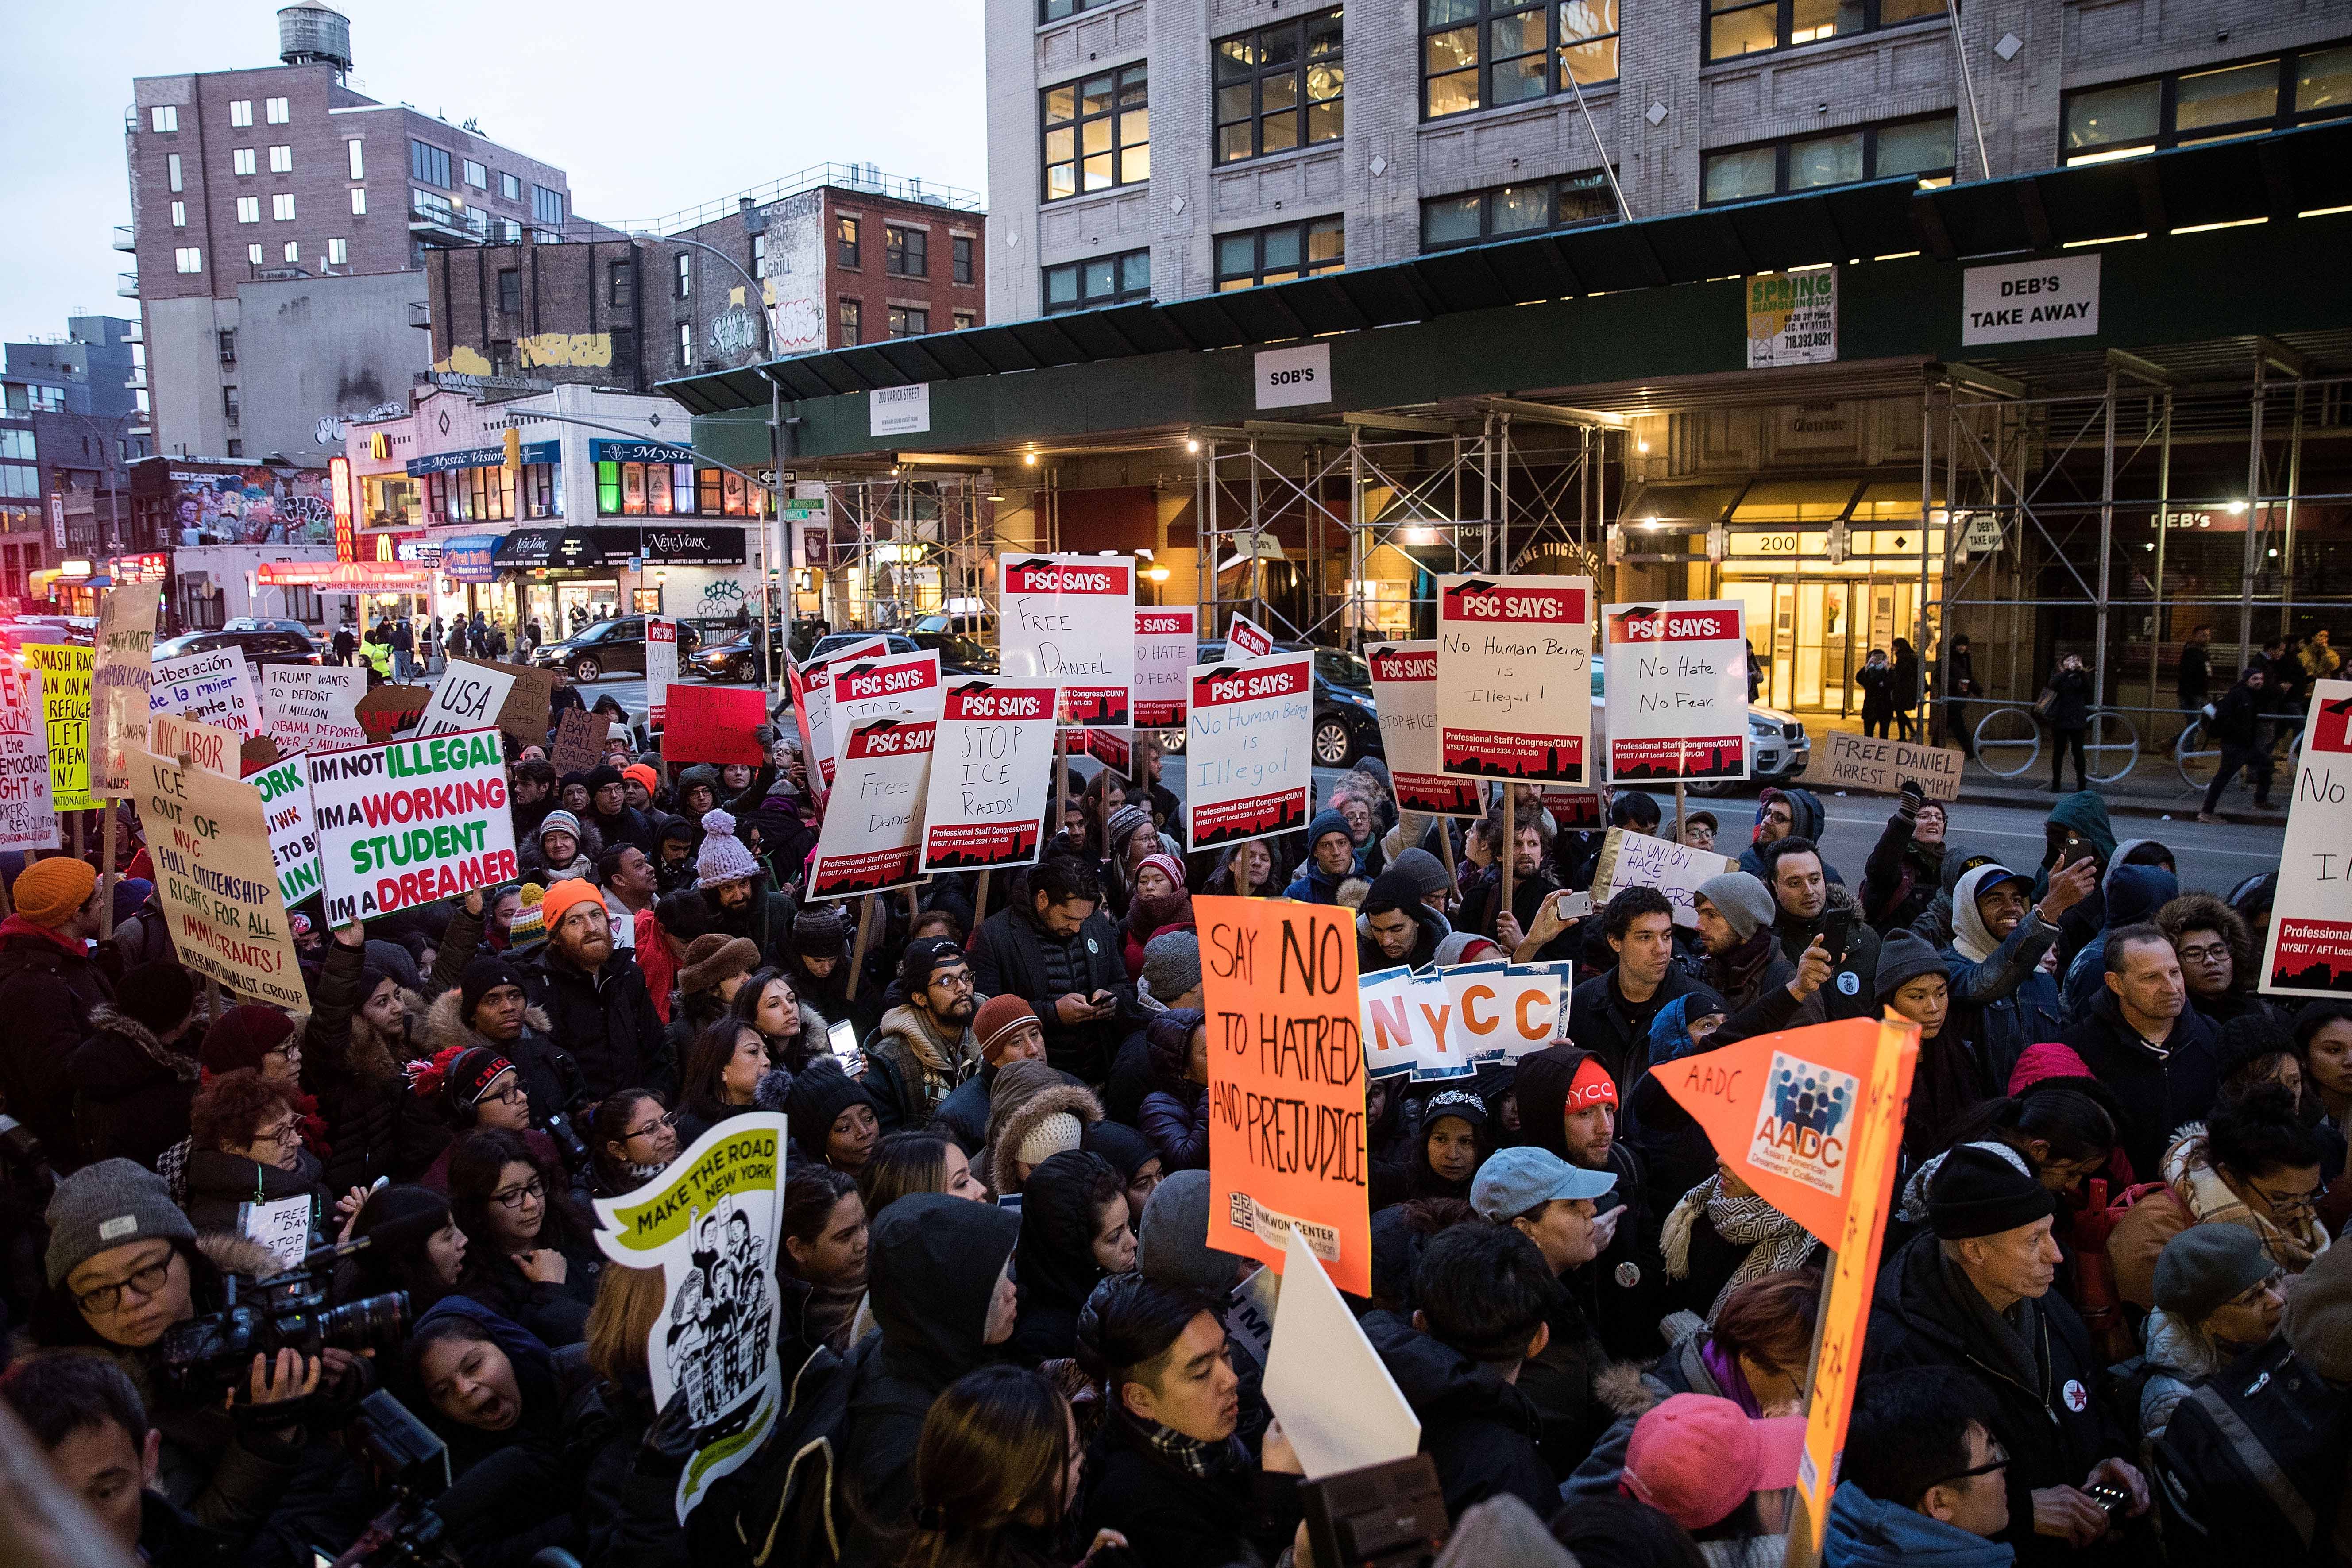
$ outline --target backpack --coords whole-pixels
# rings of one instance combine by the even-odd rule
[[[2263,1562],[2267,1568],[2352,1563],[2352,1510],[2345,1501],[2352,1479],[2346,1457],[2352,1439],[2352,1394],[2331,1384],[2300,1359],[2283,1336],[2204,1382],[2176,1408],[2153,1457],[2154,1479],[2167,1516],[2166,1533],[2174,1564]]]
[[[880,1351],[880,1336],[873,1333],[842,1357],[820,1343],[792,1380],[785,1409],[751,1461],[714,1484],[686,1521],[692,1561],[734,1568],[829,1568],[837,1563],[850,1523],[839,1467],[845,1450],[850,1394],[866,1361]]]
[[[2122,1303],[2107,1249],[2112,1234],[2135,1204],[2155,1193],[2169,1190],[2164,1182],[2139,1183],[2128,1186],[2110,1203],[2107,1198],[2108,1180],[2103,1176],[2084,1181],[2085,1205],[2073,1216],[2072,1232],[2078,1310],[2094,1341],[2112,1352],[2116,1348],[2113,1338],[2125,1327]]]

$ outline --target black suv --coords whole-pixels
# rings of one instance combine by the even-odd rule
[[[645,673],[646,617],[640,615],[592,622],[564,641],[544,645],[532,651],[530,663],[537,668],[563,669],[575,683],[592,682],[611,672]],[[680,674],[686,673],[686,664],[700,643],[699,633],[682,620],[677,624]]]
[[[324,661],[319,644],[306,632],[279,629],[223,629],[192,632],[154,643],[152,657],[161,659],[226,648],[236,648],[250,666],[318,665]]]

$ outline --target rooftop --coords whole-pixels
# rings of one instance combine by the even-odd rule
[[[828,186],[976,214],[984,210],[982,193],[914,177],[886,174],[876,164],[827,163],[813,165],[772,182],[648,221],[614,222],[614,226],[635,234],[670,236],[737,213],[743,198],[758,206]]]

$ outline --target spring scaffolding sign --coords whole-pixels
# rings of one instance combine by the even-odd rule
[[[1745,295],[1747,320],[1747,365],[1750,369],[1834,362],[1837,358],[1837,269],[1833,267],[1806,271],[1764,273],[1748,279]]]

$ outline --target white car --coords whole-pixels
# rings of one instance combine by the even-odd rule
[[[1747,710],[1750,748],[1750,784],[1760,786],[1786,783],[1801,775],[1810,762],[1811,740],[1803,726],[1792,714],[1750,703]],[[1591,667],[1594,754],[1606,756],[1606,706],[1604,664],[1596,658]],[[1705,796],[1725,795],[1738,786],[1737,781],[1692,781],[1686,787],[1688,793]]]

